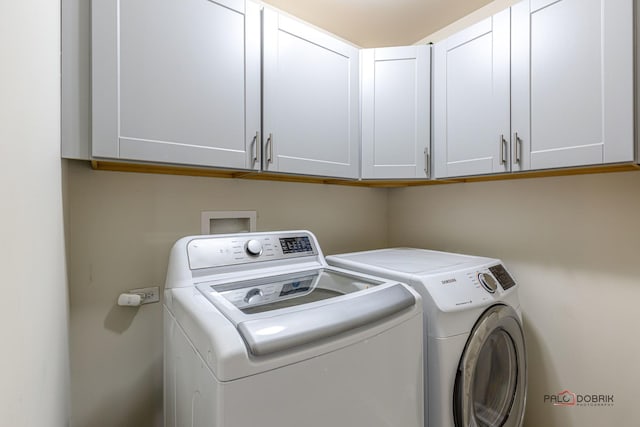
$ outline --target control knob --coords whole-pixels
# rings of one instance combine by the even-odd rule
[[[259,256],[262,252],[262,244],[259,240],[253,239],[252,239],[246,242],[245,249],[248,254],[252,256]]]
[[[495,279],[490,274],[486,273],[480,273],[478,276],[480,282],[485,289],[490,293],[494,293],[497,289],[497,283]]]

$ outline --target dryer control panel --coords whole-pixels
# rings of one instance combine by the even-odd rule
[[[425,285],[428,289],[430,296],[442,311],[450,311],[484,305],[497,299],[501,299],[516,283],[502,263],[494,263],[474,268],[450,272],[445,274],[441,274],[425,279]]]
[[[280,260],[303,257],[315,257],[319,254],[316,241],[310,233],[301,232],[297,233],[285,232],[283,233],[253,233],[244,235],[222,236],[205,236],[190,240],[187,245],[188,262],[191,270],[195,270],[259,262]]]
[[[516,284],[514,280],[510,275],[502,264],[499,264],[489,267],[489,270],[500,284],[504,290],[508,290]]]

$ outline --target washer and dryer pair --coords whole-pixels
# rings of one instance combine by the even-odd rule
[[[164,373],[165,427],[329,427],[519,427],[523,421],[526,392],[526,360],[517,285],[500,260],[416,249],[386,249],[324,257],[314,235],[305,231],[186,237],[177,241],[171,252],[165,288],[164,313]]]
[[[425,427],[520,427],[523,421],[527,386],[527,363],[520,307],[517,291],[518,286],[500,260],[418,249],[396,248],[329,256],[326,261],[331,265],[388,278],[409,284],[422,296],[424,316]]]

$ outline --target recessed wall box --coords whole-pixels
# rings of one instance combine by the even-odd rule
[[[203,211],[201,214],[201,234],[222,234],[248,232],[252,232],[256,231],[257,211]]]

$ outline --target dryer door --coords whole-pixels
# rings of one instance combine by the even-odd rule
[[[515,310],[507,305],[495,305],[484,312],[476,324],[468,340],[459,365],[454,390],[454,415],[456,427],[517,427],[522,424],[526,395],[527,370],[524,338],[521,323]]]

